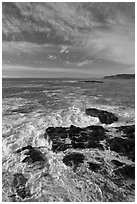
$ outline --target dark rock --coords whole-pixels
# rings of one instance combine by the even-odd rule
[[[78,142],[72,141],[72,147],[75,149],[80,148],[81,149],[85,149],[85,143],[81,142]]]
[[[18,196],[19,196],[23,199],[27,197],[30,197],[30,192],[28,188],[27,186],[26,188],[26,182],[28,181],[27,177],[26,179],[22,173],[17,173],[13,175],[13,179],[12,184],[13,188],[15,188],[15,190]],[[15,200],[15,196],[12,195],[14,198]]]
[[[102,150],[103,146],[100,143],[100,141],[105,139],[106,136],[105,133],[107,130],[100,126],[89,126],[85,128],[82,128],[71,125],[70,128],[58,127],[50,127],[46,129],[45,139],[51,140],[52,142],[52,150],[55,151],[63,151],[69,148],[75,148],[73,149],[81,148],[79,149],[92,148],[101,148]]]
[[[99,147],[99,148],[101,147],[102,148],[100,144],[99,143],[102,139],[103,141],[105,137],[105,133],[106,131],[103,127],[99,126],[89,126],[85,128],[81,129],[83,128],[74,127],[76,126],[71,126],[69,130],[69,132],[70,138],[75,142],[72,142],[73,148],[94,148]]]
[[[135,140],[133,139],[126,138],[122,138],[114,137],[116,138],[109,139],[108,142],[111,150],[112,150],[118,153],[122,153],[133,161],[135,161]]]
[[[13,194],[9,196],[11,200],[11,202],[16,202],[16,194]]]
[[[121,162],[117,160],[111,160],[112,163],[117,167],[118,167],[125,165]]]
[[[90,132],[92,130],[93,131],[97,131],[101,136],[102,132],[104,134],[106,132],[107,132],[109,131],[101,126],[91,125],[93,126],[87,126],[85,129],[85,130]]]
[[[99,143],[101,142],[99,141],[104,141],[102,140],[106,139],[106,134],[104,133],[108,131],[101,126],[89,126],[85,128],[88,133],[88,135],[87,148],[96,148],[103,149],[103,145]]]
[[[64,161],[65,165],[69,166],[74,167],[75,170],[81,163],[83,163],[85,158],[83,154],[79,153],[71,153],[67,155],[63,158],[63,163]]]
[[[17,173],[13,175],[13,180],[12,184],[14,187],[18,187],[21,186],[19,187],[24,187],[28,179],[26,179],[22,173]]]
[[[42,153],[37,149],[29,145],[27,146],[26,146],[22,148],[17,150],[16,153],[19,153],[25,150],[26,150],[28,151],[24,153],[24,155],[28,155],[22,160],[23,164],[25,162],[31,163],[38,162],[44,162],[45,160]]]
[[[122,131],[125,135],[126,136],[130,138],[134,139],[135,135],[135,125],[130,125],[128,126],[123,126],[117,127],[118,131]]]
[[[17,187],[16,192],[18,195],[19,196],[23,199],[27,197],[30,197],[30,194],[28,190],[24,187],[25,188],[18,188]]]
[[[101,169],[101,164],[90,162],[88,162],[89,166],[89,169],[95,172],[96,172]]]
[[[53,152],[60,151],[65,151],[67,149],[72,148],[72,145],[70,144],[58,143],[54,142],[52,145],[52,150]]]
[[[33,107],[19,107],[19,108],[11,110],[11,113],[20,113],[24,114],[31,113],[33,111]]]
[[[57,136],[57,138],[59,134],[61,138],[66,138],[67,137],[67,133],[66,128],[62,127],[54,127],[56,128],[52,127],[50,127],[46,129],[46,131],[49,135],[50,133],[50,138],[53,137]]]
[[[97,141],[104,140],[106,136],[105,133],[106,131],[103,127],[99,126],[88,126],[87,128],[86,126],[86,131],[88,131],[88,136],[89,138]]]
[[[87,146],[85,147],[90,148],[97,148],[103,150],[104,150],[104,148],[102,144],[98,144],[100,143],[98,141],[90,140],[89,139]]]
[[[130,126],[125,126],[115,127],[118,133],[120,130],[122,137],[117,137],[110,139],[107,140],[108,144],[110,147],[110,149],[119,153],[122,153],[134,162],[135,160],[135,125],[128,125]]]
[[[131,165],[125,165],[125,166],[117,168],[118,169],[114,170],[115,175],[119,176],[120,177],[124,177],[126,179],[130,179],[128,178],[135,180],[135,167]]]
[[[104,83],[102,81],[92,80],[87,80],[83,82],[90,83]]]
[[[19,153],[27,149],[30,150],[35,149],[30,145],[28,145],[20,149],[16,150],[16,153]]]
[[[75,135],[79,135],[79,134],[83,129],[79,127],[77,127],[73,125],[71,125],[68,132],[69,134],[69,136],[70,138]]]
[[[101,123],[110,124],[116,121],[118,121],[118,118],[112,113],[107,111],[101,110],[99,110],[95,108],[88,108],[90,109],[86,109],[86,114],[91,116],[94,117],[98,117],[99,118]]]

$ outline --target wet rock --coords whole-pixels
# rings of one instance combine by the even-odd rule
[[[30,194],[26,188],[25,187],[23,188],[16,188],[16,192],[18,195],[19,196],[23,199],[27,197],[30,197]]]
[[[21,107],[11,110],[11,113],[20,113],[24,114],[31,113],[33,111],[33,107]]]
[[[71,125],[68,132],[69,133],[69,137],[72,138],[74,136],[79,136],[79,134],[84,128],[83,129],[79,127],[77,127],[73,125]]]
[[[30,150],[34,149],[31,145],[27,145],[27,146],[21,148],[17,150],[16,149],[16,153],[19,153],[27,149]]]
[[[118,153],[122,153],[126,156],[133,161],[135,161],[135,143],[134,139],[124,138],[114,137],[116,138],[111,138],[113,139],[108,140],[109,144],[111,150],[116,152]]]
[[[16,194],[13,194],[9,196],[11,200],[11,202],[16,202]]]
[[[26,179],[22,173],[17,173],[13,175],[13,182],[12,183],[14,187],[16,187],[21,186],[19,187],[25,186],[26,183],[28,179]]]
[[[109,145],[111,150],[115,151],[119,153],[122,153],[134,162],[135,160],[135,125],[128,125],[130,126],[125,126],[115,127],[117,131],[117,132],[121,132],[121,136],[123,137],[116,137],[112,139],[108,140]]]
[[[51,135],[50,136],[50,138],[55,138],[57,135],[57,138],[59,134],[61,138],[66,138],[67,136],[67,132],[66,128],[62,127],[54,127],[56,128],[52,127],[50,127],[46,129],[47,134]]]
[[[89,168],[91,170],[95,172],[96,172],[101,169],[101,164],[90,162],[88,162]]]
[[[117,167],[118,167],[125,165],[121,162],[117,160],[111,160],[112,163]]]
[[[52,151],[54,152],[61,151],[65,151],[67,149],[72,148],[72,145],[71,144],[67,144],[56,142],[55,141],[52,145]]]
[[[81,163],[83,163],[85,158],[83,154],[79,153],[71,153],[67,155],[63,158],[63,163],[64,161],[65,165],[69,166],[74,167],[75,170]]]
[[[90,83],[104,83],[102,81],[92,80],[87,80],[83,82]]]
[[[116,121],[118,121],[118,117],[117,117],[112,113],[107,111],[101,110],[99,110],[95,108],[87,108],[89,109],[85,109],[87,110],[85,111],[87,115],[89,115],[93,117],[98,117],[99,118],[101,123],[110,124]]]
[[[107,132],[109,131],[101,126],[93,125],[91,126],[87,126],[85,129],[85,130],[90,132],[91,130],[96,132],[96,130],[99,134],[100,136],[103,132],[103,135],[106,131]]]
[[[25,162],[31,163],[38,162],[44,162],[45,160],[42,153],[37,149],[29,145],[27,146],[26,146],[22,148],[17,150],[16,153],[19,153],[25,150],[26,150],[28,151],[24,153],[24,155],[28,155],[22,160],[23,164]]]
[[[101,126],[88,126],[87,128],[86,126],[86,130],[88,133],[88,143],[87,147],[90,148],[96,148],[103,149],[103,145],[99,143],[101,142],[99,141],[104,141],[102,140],[106,139],[106,134],[104,134],[108,131]]]
[[[44,136],[48,141],[52,141],[52,149],[54,152],[59,151],[65,151],[67,149],[72,147],[71,142],[71,140],[69,140],[68,132],[67,128],[61,127],[50,127],[46,129],[46,132]]]
[[[99,126],[88,126],[85,128],[81,128],[73,126],[70,126],[69,133],[69,135],[72,141],[72,144],[73,148],[91,148],[100,148],[102,149],[103,147],[100,143],[100,141],[105,139],[106,135],[105,134],[106,130],[103,127]]]
[[[17,173],[13,175],[13,178],[12,185],[15,190],[16,194],[23,199],[27,197],[30,197],[30,192],[28,188],[27,186],[26,188],[26,182],[28,181],[27,177],[26,179],[22,173]],[[15,200],[15,194],[14,194],[11,196],[14,197]]]
[[[117,128],[119,130],[117,131],[122,131],[124,133],[126,137],[134,139],[135,135],[135,125],[130,125],[128,126],[121,126]]]
[[[107,131],[102,127],[100,126],[89,126],[85,128],[82,128],[72,125],[68,128],[60,127],[50,127],[46,129],[45,139],[51,140],[52,142],[52,150],[55,151],[63,151],[69,148],[75,148],[73,149],[81,148],[79,149],[92,148],[101,148],[102,150],[103,146],[100,143],[100,141],[104,140],[106,136],[105,132]]]
[[[122,167],[117,168],[119,169],[114,170],[115,175],[119,176],[120,177],[124,177],[126,179],[133,179],[134,181],[135,177],[135,166],[130,165],[126,165]]]
[[[80,142],[72,141],[72,147],[75,149],[79,148],[80,149],[85,149],[86,147],[85,143],[84,142]]]
[[[89,140],[87,146],[85,147],[90,148],[97,148],[103,150],[104,150],[104,148],[102,144],[101,145],[98,141],[94,141],[93,139],[91,140]]]

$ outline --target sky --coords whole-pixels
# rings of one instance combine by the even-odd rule
[[[56,77],[75,78],[89,78],[100,77],[108,75],[123,73],[135,73],[135,6],[133,2],[122,2],[124,3],[116,2],[66,2],[62,3],[58,2],[54,3],[48,2],[41,3],[23,2],[2,2],[2,76],[5,77],[52,78]]]

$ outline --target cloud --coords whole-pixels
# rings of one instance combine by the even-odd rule
[[[69,51],[67,49],[69,48],[66,46],[62,46],[62,48],[60,52],[61,53],[65,52],[66,53]]]
[[[123,13],[119,12],[116,12],[115,18],[112,19],[108,17],[107,19],[107,23],[105,27],[97,28],[93,29],[92,32],[88,33],[83,40],[83,45],[82,43],[81,49],[89,56],[94,56],[98,58],[109,60],[119,63],[133,65],[135,64],[135,28],[134,19],[127,16]]]
[[[127,71],[127,67],[134,67],[135,61],[135,40],[134,3],[104,2],[84,2],[50,3],[46,2],[42,3],[21,3],[17,2],[13,3],[3,3],[3,65],[9,64],[22,66],[22,70],[26,67],[34,71],[33,67],[38,70],[44,72],[44,68],[48,72],[54,73],[55,69],[59,73],[63,72],[67,74],[71,72],[77,74],[79,69],[81,74],[88,73],[93,73],[100,74],[104,72],[104,70],[111,73],[114,67],[117,72],[120,66],[123,73]],[[102,66],[106,64],[106,69]],[[102,59],[102,63],[98,61]]]
[[[94,60],[85,60],[76,64],[78,66],[83,66],[87,64],[91,64]]]
[[[52,55],[49,55],[48,58],[52,60],[58,59],[57,58],[57,57]]]
[[[129,19],[134,19],[134,2],[125,2],[121,3],[117,2],[65,2],[51,2],[34,2],[36,3],[28,2],[29,3],[23,2],[3,2],[2,6],[3,22],[3,40],[23,41],[34,42],[40,44],[46,43],[63,44],[77,44],[81,43],[84,35],[89,32],[99,27],[106,27],[108,23],[114,24],[115,23],[119,23],[123,17],[118,18],[124,14]],[[119,15],[118,17],[117,12]]]
[[[4,69],[15,70],[13,69],[18,70],[16,69],[21,70],[19,69],[28,70],[33,70],[33,71],[35,70],[37,72],[41,71],[50,72],[58,72],[73,73],[80,73],[78,72],[83,73],[88,72],[88,69],[87,71],[83,70],[75,69],[68,68],[70,69],[64,68],[66,69],[62,68],[53,68],[53,69],[46,67],[38,67],[36,70],[36,67],[25,66],[17,65],[12,65],[6,64],[4,65],[3,66],[3,71]]]
[[[12,65],[6,64],[1,68],[3,68],[2,73],[3,77],[7,76],[8,77],[36,77],[43,77],[41,78],[48,77],[77,77],[88,77],[90,73],[90,70],[86,70],[80,69],[82,70],[70,68],[52,68],[52,69],[48,67],[44,67],[38,68],[26,66],[16,65]]]
[[[129,64],[134,65],[135,61],[135,45],[134,41],[127,36],[125,35],[118,34],[114,32],[106,31],[95,31],[93,37],[93,32],[91,37],[89,37],[89,38],[82,49],[83,50],[85,51],[88,56],[94,56],[97,58],[98,58],[115,61],[116,62],[124,64]]]

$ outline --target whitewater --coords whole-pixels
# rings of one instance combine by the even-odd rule
[[[113,174],[120,165],[133,167],[135,162],[127,157],[127,156],[111,150],[104,145],[104,149],[94,148],[77,149],[69,148],[63,151],[53,151],[52,147],[53,141],[45,137],[46,129],[50,127],[59,127],[70,128],[72,125],[76,127],[85,128],[89,126],[99,126],[110,131],[107,136],[110,134],[110,138],[117,137],[121,137],[121,132],[116,132],[116,127],[127,126],[131,126],[135,124],[135,107],[134,102],[135,93],[134,80],[102,80],[103,83],[90,83],[83,80],[51,79],[3,79],[2,112],[2,177],[3,201],[9,202],[81,202],[134,201],[135,193],[134,180],[133,176],[121,174]],[[114,114],[118,117],[118,121],[108,124],[102,124],[98,117],[91,117],[84,112],[88,108],[96,108],[100,110],[108,111]],[[41,153],[41,161],[32,162],[26,159],[27,151],[25,152],[19,149],[28,146]],[[84,160],[74,169],[75,163],[67,165],[64,161],[64,157],[73,153],[84,154]],[[100,165],[102,169],[96,165],[97,169],[89,168],[89,164],[94,163]],[[119,166],[113,163],[114,159],[119,162]],[[101,142],[106,144],[104,140]]]

